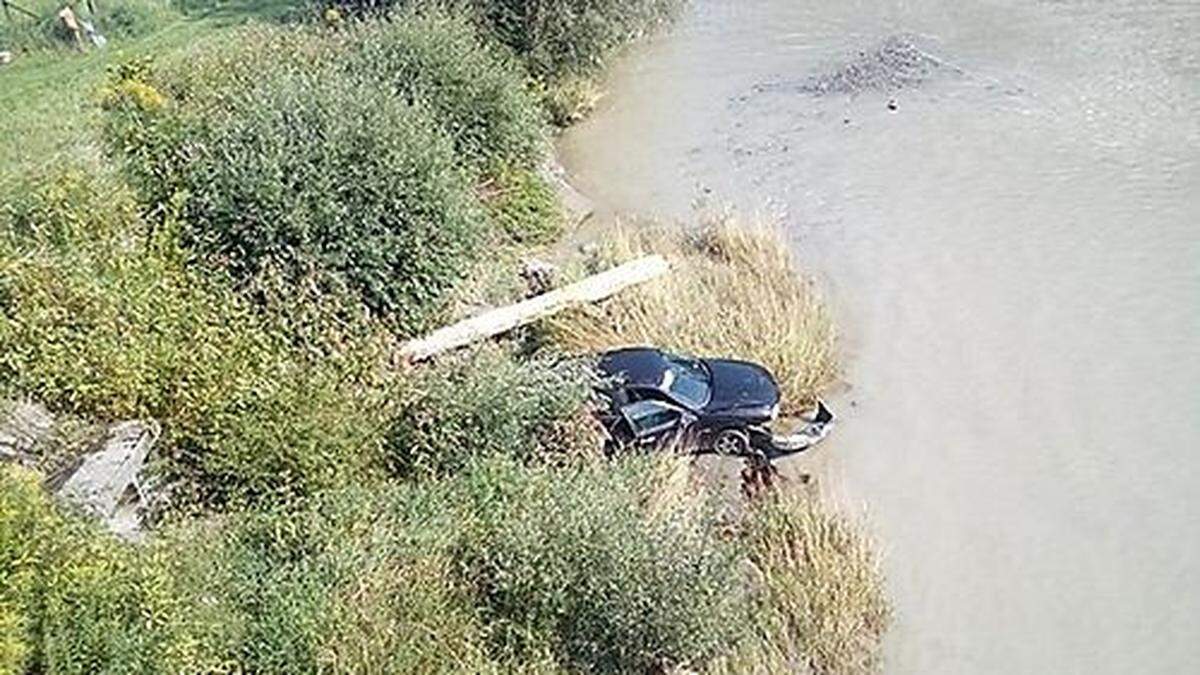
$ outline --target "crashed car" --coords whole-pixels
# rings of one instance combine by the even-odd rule
[[[803,451],[826,437],[833,426],[834,416],[821,401],[815,413],[799,431],[784,435],[773,433],[768,426],[779,416],[780,388],[769,371],[758,364],[737,360],[688,357],[649,347],[632,347],[602,353],[597,366],[603,384],[599,388],[601,402],[600,419],[609,436],[611,449],[673,447],[692,451],[769,458]]]

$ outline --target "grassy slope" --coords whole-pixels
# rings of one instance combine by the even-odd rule
[[[206,11],[189,14],[144,37],[124,41],[112,38],[106,48],[81,54],[65,49],[18,54],[13,63],[0,69],[0,131],[0,185],[45,166],[68,160],[94,165],[99,152],[96,93],[109,66],[137,56],[152,56],[179,48],[204,36],[254,19],[271,20],[293,10],[300,3],[296,0],[237,0]]]
[[[114,39],[106,50],[79,54],[64,50],[20,55],[15,63],[0,70],[0,185],[38,168],[74,160],[100,171],[96,93],[109,66],[132,57],[161,54],[252,19],[271,19],[296,7],[296,0],[239,0],[210,11],[183,16],[146,37],[125,41]],[[788,583],[779,586],[783,598],[765,598],[773,612],[761,627],[763,640],[749,644],[747,654],[734,656],[724,665],[732,672],[786,670],[805,663],[815,672],[870,672],[883,620],[867,621],[887,614],[878,604],[876,578],[869,572],[873,562],[859,556],[859,549],[834,536],[829,555],[831,576],[817,579],[815,588],[805,584],[815,579],[799,561],[785,555],[775,559],[766,554],[793,550],[785,545],[772,545],[772,537],[805,540],[786,530],[796,524],[780,515],[761,531],[761,549],[755,562],[765,579],[776,575]],[[812,621],[830,616],[836,630],[823,630]],[[362,618],[381,621],[385,614],[377,612]],[[827,605],[839,602],[846,609],[830,611]],[[850,597],[854,603],[828,599]],[[854,643],[862,638],[868,642],[864,647]],[[866,580],[852,577],[861,571]],[[812,524],[797,515],[800,524]]]

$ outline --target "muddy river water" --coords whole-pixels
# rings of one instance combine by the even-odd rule
[[[671,32],[634,51],[617,66],[598,112],[561,139],[563,158],[577,184],[604,207],[596,222],[620,213],[687,218],[697,204],[727,203],[783,221],[805,267],[820,280],[840,324],[846,363],[845,391],[836,398],[845,423],[824,447],[820,480],[866,517],[882,548],[898,619],[886,645],[887,673],[1200,673],[1200,243],[1200,0],[836,0],[696,0]]]

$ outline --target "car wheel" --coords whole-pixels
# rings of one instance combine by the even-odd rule
[[[718,433],[713,443],[713,448],[717,455],[743,456],[749,453],[750,447],[750,440],[748,434],[741,430],[735,429],[726,429]]]

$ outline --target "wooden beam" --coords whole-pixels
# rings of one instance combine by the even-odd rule
[[[630,286],[646,282],[664,274],[669,270],[669,263],[661,256],[651,255],[624,264],[582,280],[512,305],[492,310],[436,331],[422,338],[410,341],[401,347],[400,354],[406,360],[417,361],[502,333],[551,315],[570,307],[602,300]]]

